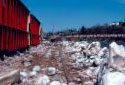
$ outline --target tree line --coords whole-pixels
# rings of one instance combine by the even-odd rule
[[[82,26],[82,27],[78,29],[79,28],[73,29],[69,29],[61,31],[53,32],[55,33],[51,32],[45,33],[45,36],[50,36],[55,35],[62,36],[77,35],[82,35],[97,34],[125,34],[125,22],[119,22],[119,24],[117,25],[106,25],[108,24],[103,25],[99,25],[93,26],[89,28],[87,28],[84,26]]]

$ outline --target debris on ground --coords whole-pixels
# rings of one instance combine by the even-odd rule
[[[48,41],[43,41],[43,44],[34,47],[30,47],[27,51],[23,53],[17,52],[17,54],[13,56],[5,56],[5,60],[4,61],[0,61],[0,75],[5,74],[4,76],[9,75],[12,73],[7,73],[4,71],[11,69],[19,69],[19,74],[13,74],[12,75],[18,76],[17,78],[13,77],[8,77],[6,81],[10,84],[23,85],[124,85],[125,83],[125,48],[123,45],[119,45],[115,42],[113,42],[107,47],[102,46],[100,42],[93,42],[81,41],[77,42],[71,41],[61,41],[52,43]],[[0,83],[1,85],[5,85],[7,84],[3,84],[1,80],[2,76],[0,76]],[[20,82],[17,81],[21,80],[20,81]]]

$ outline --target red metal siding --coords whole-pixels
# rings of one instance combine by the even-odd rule
[[[31,40],[31,45],[38,45],[40,43],[39,36],[40,27],[40,23],[32,14],[30,18],[31,19],[30,26]]]
[[[2,0],[0,0],[0,26],[2,23]]]
[[[1,50],[5,51],[3,50],[11,51],[23,48],[26,48],[27,47],[29,42],[28,37],[28,30],[27,26],[28,22],[29,10],[24,6],[20,0],[5,0],[0,0],[0,50]],[[40,23],[32,14],[31,17],[31,21],[30,25],[31,24],[30,28],[31,40],[31,45],[38,45],[40,42],[39,38],[40,34],[39,36],[40,27]],[[3,1],[5,2],[3,3],[2,1]]]
[[[4,16],[3,20],[3,24],[6,26],[12,27],[16,29],[22,30],[23,31],[27,31],[27,19],[29,14],[29,10],[26,9],[24,5],[19,1],[21,0],[4,0],[3,11],[2,8],[2,2],[1,4],[2,0],[0,0],[0,23],[2,23],[2,10],[3,12],[3,18]]]
[[[1,28],[1,47],[0,45],[2,51],[3,49],[4,51],[4,31],[2,26]]]

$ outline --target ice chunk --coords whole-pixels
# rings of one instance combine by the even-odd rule
[[[29,73],[30,78],[31,77],[36,76],[37,72],[35,71],[33,71]]]
[[[26,72],[20,72],[20,76],[23,78],[27,78],[28,77],[28,73]]]
[[[56,73],[56,68],[52,67],[48,67],[47,71],[48,73],[48,75],[55,75]]]
[[[89,82],[84,82],[83,85],[94,85],[94,82],[88,81]]]
[[[109,54],[108,50],[109,51],[107,47],[105,47],[101,49],[98,54],[99,57],[104,57],[102,58],[107,57],[108,57],[108,52]]]
[[[42,75],[40,76],[39,76],[35,83],[35,85],[48,85],[50,82],[50,80],[48,76],[46,75]]]
[[[125,47],[122,45],[117,45],[117,43],[113,42],[110,44],[110,46],[111,50],[110,48],[111,55],[112,57],[117,55],[125,58]]]
[[[49,84],[52,85],[60,85],[62,84],[58,81],[53,81]]]
[[[62,85],[66,85],[68,84],[62,83],[60,84]]]
[[[105,74],[102,79],[102,85],[125,85],[125,74],[124,74],[120,72],[109,72]]]
[[[41,69],[41,67],[39,66],[34,66],[33,69],[33,71],[39,72]]]

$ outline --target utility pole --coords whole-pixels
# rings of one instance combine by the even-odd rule
[[[54,36],[55,25],[53,25],[52,32]]]

